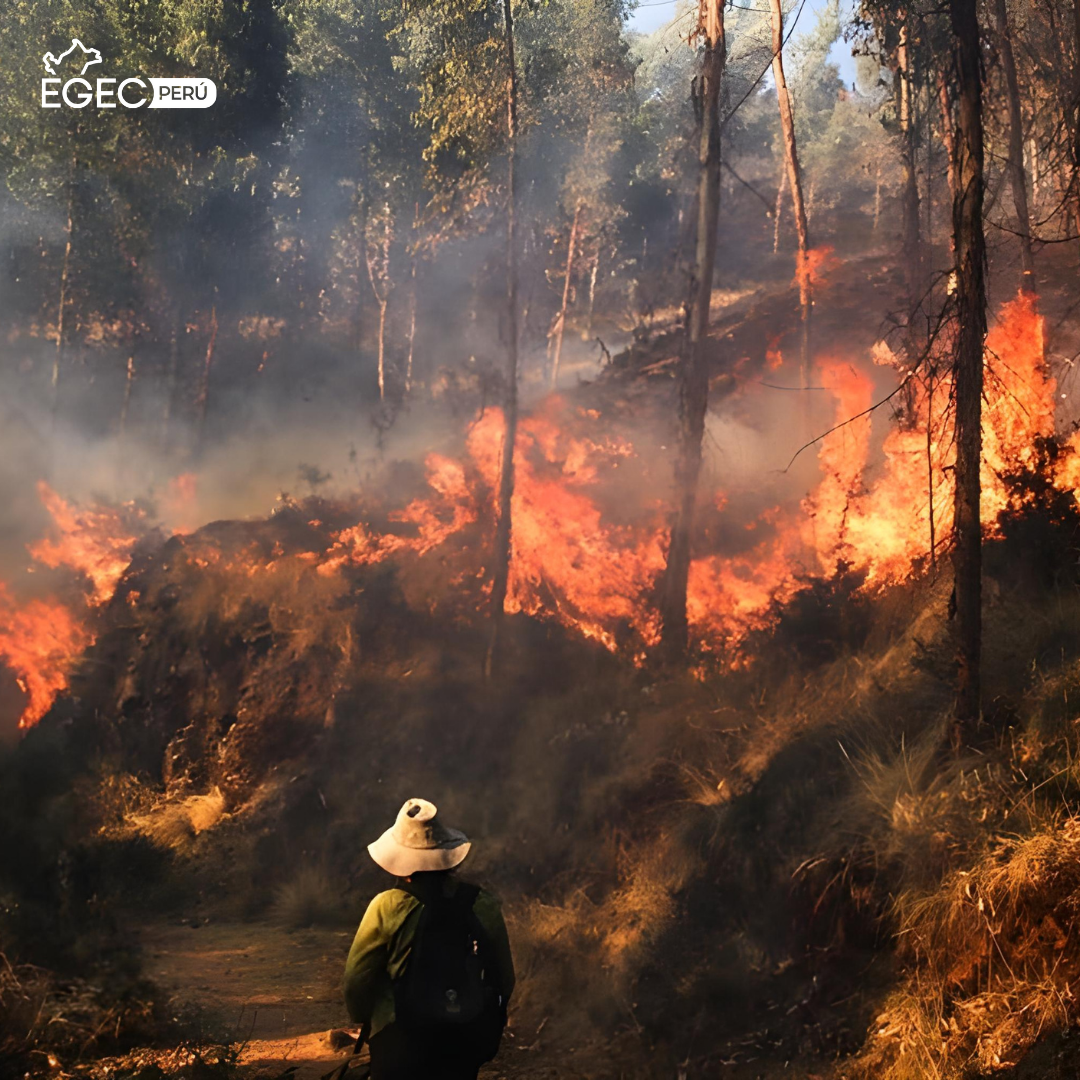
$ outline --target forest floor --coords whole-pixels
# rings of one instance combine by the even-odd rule
[[[312,1080],[333,1068],[343,1057],[329,1042],[329,1031],[348,1025],[339,984],[352,934],[348,931],[321,928],[290,931],[265,923],[194,921],[186,923],[150,924],[140,932],[146,974],[168,997],[175,1015],[186,1014],[209,1038],[243,1044],[242,1062],[278,1073],[293,1065],[300,1080]]]

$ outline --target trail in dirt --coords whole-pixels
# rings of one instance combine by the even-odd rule
[[[146,975],[168,993],[176,1011],[195,1016],[209,1039],[226,1038],[245,1043],[243,1062],[273,1070],[297,1065],[297,1080],[310,1080],[330,1070],[343,1056],[330,1045],[329,1032],[348,1025],[340,990],[341,973],[353,933],[341,930],[311,929],[292,932],[264,923],[208,923],[197,924],[161,924],[146,926],[141,933]]]
[[[334,1050],[328,1037],[332,1030],[351,1029],[341,996],[341,978],[354,931],[322,928],[290,931],[269,923],[198,921],[191,923],[148,924],[140,930],[145,975],[168,995],[176,1016],[190,1016],[200,1025],[207,1041],[231,1040],[243,1044],[242,1061],[256,1073],[275,1077],[294,1067],[291,1080],[317,1080],[344,1060],[347,1050]],[[524,1042],[509,1031],[498,1059],[481,1071],[481,1080],[549,1080],[556,1076],[572,1078],[597,1076],[594,1057],[582,1050],[579,1064],[573,1048],[542,1047],[538,1032]],[[514,1050],[533,1051],[519,1056]]]

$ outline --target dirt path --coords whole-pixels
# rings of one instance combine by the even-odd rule
[[[315,929],[290,932],[264,923],[208,923],[199,926],[170,924],[147,926],[141,934],[147,976],[169,993],[177,1009],[193,1014],[205,1027],[207,1038],[228,1038],[246,1043],[243,1061],[273,1070],[297,1065],[297,1080],[311,1080],[330,1070],[343,1057],[329,1045],[328,1031],[348,1025],[340,990],[341,973],[352,935],[350,931]]]
[[[191,1016],[201,1026],[208,1042],[235,1041],[244,1044],[242,1061],[272,1078],[295,1066],[291,1080],[317,1080],[345,1059],[345,1051],[335,1051],[329,1041],[330,1030],[351,1029],[341,996],[341,978],[353,931],[326,929],[289,931],[270,923],[208,922],[198,924],[149,924],[140,930],[146,976],[167,993],[177,1015]],[[498,1059],[481,1070],[481,1080],[502,1080],[510,1074],[517,1080],[552,1080],[556,1077],[591,1077],[597,1075],[591,1067],[568,1069],[567,1051],[556,1054],[533,1035],[526,1046],[516,1045],[513,1033],[508,1033]],[[518,1048],[534,1053],[515,1054]]]

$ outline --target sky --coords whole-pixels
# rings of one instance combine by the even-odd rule
[[[651,32],[669,21],[677,12],[682,10],[687,6],[688,0],[640,0],[638,7],[631,16],[629,22],[630,28],[645,33]],[[828,59],[839,66],[841,78],[848,83],[854,82],[854,63],[850,54],[850,46],[841,39],[834,46]],[[814,26],[819,9],[823,7],[827,0],[808,0],[800,20],[800,28],[796,30],[796,35],[803,26],[808,29]]]

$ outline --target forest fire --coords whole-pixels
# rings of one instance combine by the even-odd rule
[[[818,378],[835,400],[835,426],[818,444],[820,481],[799,506],[770,510],[744,526],[761,539],[738,555],[702,554],[691,565],[687,615],[704,651],[731,655],[748,631],[768,626],[778,608],[811,579],[829,578],[841,566],[863,575],[867,588],[901,581],[920,569],[949,538],[952,498],[950,384],[945,374],[911,380],[907,414],[884,440],[881,465],[873,465],[871,447],[872,381],[851,362],[831,358],[818,363]],[[664,565],[666,534],[658,509],[639,506],[637,525],[611,525],[591,490],[636,453],[628,441],[573,431],[595,418],[574,415],[564,400],[554,395],[521,424],[516,459],[514,542],[508,610],[554,620],[614,650],[626,647],[637,657],[658,641],[659,627],[652,596]],[[462,462],[434,452],[425,459],[429,495],[388,514],[388,521],[403,529],[382,532],[363,522],[333,533],[314,520],[315,549],[300,558],[326,578],[349,566],[373,565],[406,554],[422,560],[477,523],[488,529],[505,433],[502,413],[489,408],[470,429]],[[987,341],[987,407],[984,413],[984,529],[990,535],[1009,500],[1005,474],[1034,466],[1034,443],[1053,432],[1055,384],[1043,361],[1042,321],[1029,298],[1023,295],[1005,305]],[[122,512],[109,508],[75,509],[43,483],[39,491],[60,535],[32,545],[31,555],[46,566],[72,569],[93,583],[86,618],[111,599],[136,539]],[[71,612],[55,604],[46,609],[39,601],[19,610],[5,593],[3,653],[31,696],[21,725],[36,723],[63,685],[66,666],[94,637]],[[252,574],[269,565],[257,552],[240,560],[224,559],[225,569]],[[193,556],[199,565],[222,567],[223,557],[211,548]],[[195,479],[184,477],[187,514]],[[1072,485],[1068,459],[1057,484]],[[475,583],[487,577],[479,564],[467,577]],[[484,603],[482,590],[471,602],[477,610]]]
[[[822,438],[818,452],[822,480],[800,508],[768,513],[747,525],[763,538],[740,556],[704,555],[693,562],[688,597],[690,623],[707,649],[728,649],[750,630],[764,626],[807,577],[830,576],[841,563],[865,575],[867,587],[902,581],[928,562],[931,550],[948,542],[952,508],[950,383],[944,375],[914,381],[909,418],[886,437],[879,468],[871,465],[872,381],[851,363],[831,359],[818,364],[820,380],[835,398],[835,429]],[[571,436],[559,426],[560,401],[554,399],[522,425],[516,456],[515,537],[510,591],[514,610],[552,618],[614,649],[630,630],[645,647],[655,643],[658,629],[650,597],[664,563],[665,528],[655,516],[634,528],[610,526],[587,489],[598,481],[598,469],[634,454],[626,442],[605,443]],[[984,528],[991,535],[1009,499],[1005,474],[1034,465],[1035,440],[1053,433],[1055,384],[1043,361],[1042,321],[1029,298],[1023,295],[1005,305],[987,341],[987,408],[984,415]],[[440,508],[418,500],[397,519],[442,523],[438,531],[422,524],[417,540],[367,537],[354,551],[361,560],[378,558],[406,546],[423,555],[473,521],[484,494],[468,492],[467,471],[455,466],[450,485],[444,478],[452,464],[443,460],[430,475]],[[466,444],[471,462],[488,491],[494,486],[502,447],[502,415],[492,409],[473,427]],[[1063,472],[1056,482],[1067,487],[1070,478]]]
[[[0,382],[0,1080],[238,1080],[361,1076],[551,1076],[887,1080],[1080,1076],[1080,951],[1068,949],[1080,925],[1080,458],[1078,234],[1080,3],[652,0],[307,0],[302,4],[64,4],[16,2],[0,25]],[[136,71],[218,86],[215,108],[121,123],[48,88]],[[469,1033],[440,986],[430,956],[458,970]],[[392,962],[395,941],[468,917],[469,935],[413,936],[408,969]]]

